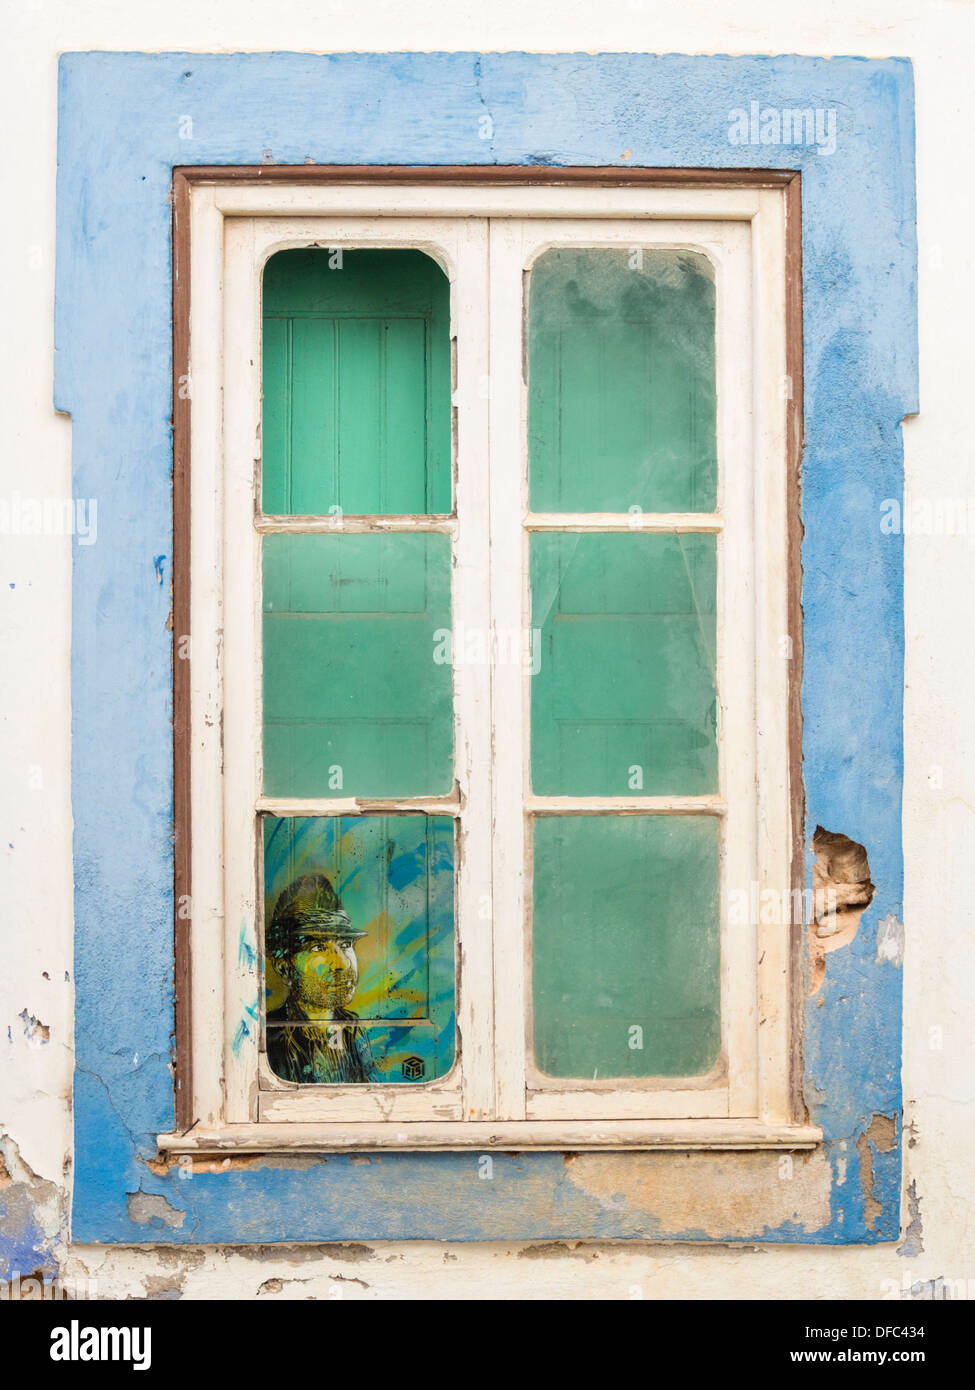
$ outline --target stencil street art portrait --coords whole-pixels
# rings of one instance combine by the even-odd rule
[[[267,1062],[275,1077],[299,1084],[423,1083],[446,1074],[454,1057],[453,826],[450,817],[393,815],[338,818],[268,818],[265,824],[265,977]]]

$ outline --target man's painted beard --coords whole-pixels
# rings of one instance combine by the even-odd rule
[[[301,953],[294,962],[296,972],[293,993],[294,1002],[308,1016],[330,1013],[351,1003],[356,991],[358,980],[358,971],[353,949],[332,947],[323,951]]]

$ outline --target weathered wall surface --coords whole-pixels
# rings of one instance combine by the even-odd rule
[[[795,92],[796,65],[771,64],[784,104],[836,104],[859,153],[847,176],[875,183],[863,257],[825,213],[812,232],[813,294],[838,290],[851,316],[806,333],[813,380],[847,380],[853,403],[830,391],[809,407],[865,426],[855,440],[825,430],[807,501],[820,517],[860,515],[870,533],[817,530],[804,552],[808,617],[854,593],[849,626],[824,638],[806,672],[810,815],[866,844],[878,892],[852,945],[833,954],[809,1012],[809,1104],[832,1144],[784,1169],[778,1156],[498,1156],[490,1184],[453,1159],[446,1193],[442,1157],[234,1164],[182,1179],[149,1166],[147,1136],[166,1125],[156,1084],[167,1068],[165,861],[154,854],[168,812],[155,795],[165,776],[159,742],[117,758],[116,794],[150,832],[153,854],[127,829],[106,886],[103,818],[112,816],[110,784],[98,752],[112,749],[124,703],[94,699],[113,686],[132,695],[132,728],[166,719],[166,440],[141,439],[135,459],[105,424],[164,413],[152,299],[136,304],[124,350],[156,364],[121,391],[78,392],[93,363],[61,362],[56,397],[74,425],[51,414],[55,56],[56,49],[371,49],[379,29],[388,48],[851,53],[912,58],[918,95],[921,412],[904,430],[909,496],[932,501],[966,495],[963,377],[972,365],[956,310],[972,283],[962,219],[966,190],[948,186],[970,149],[962,56],[975,28],[970,5],[823,7],[813,23],[799,7],[747,3],[730,21],[633,1],[603,7],[495,4],[488,15],[419,4],[397,20],[395,6],[329,7],[327,27],[286,3],[257,16],[199,20],[187,6],[21,8],[21,60],[7,96],[23,136],[23,217],[6,229],[11,292],[24,325],[2,381],[12,400],[1,496],[88,497],[79,482],[97,478],[99,540],[4,535],[4,617],[16,650],[2,677],[10,778],[3,794],[7,972],[4,984],[0,1275],[39,1268],[98,1279],[99,1292],[158,1296],[586,1296],[870,1296],[965,1290],[975,1271],[964,1242],[971,1188],[971,1043],[962,1025],[973,994],[969,907],[961,885],[973,768],[961,728],[971,657],[953,639],[973,558],[965,535],[908,537],[905,894],[900,896],[898,693],[888,676],[899,660],[900,538],[881,533],[878,503],[899,493],[899,417],[914,409],[907,266],[913,259],[910,113],[901,65],[821,64],[820,100]],[[153,234],[166,224],[156,188],[167,160],[257,162],[266,147],[282,160],[359,158],[324,106],[309,149],[276,148],[275,128],[234,74],[232,110],[211,89],[197,151],[176,145],[175,66],[143,99],[90,59],[74,76],[69,149],[92,167],[150,184],[117,211],[68,168],[62,181],[84,244],[111,241],[138,203]],[[666,130],[644,110],[640,67],[617,69],[612,123],[604,101],[568,113],[545,106],[542,62],[447,63],[458,109],[487,93],[499,115],[528,110],[546,148],[537,151],[496,119],[497,147],[479,158],[504,161],[669,163],[697,142],[702,163],[780,163],[761,149],[736,162],[726,144],[727,110],[767,96],[725,76],[763,67],[718,64],[710,97],[700,64],[680,69],[690,103],[663,102]],[[474,159],[447,117],[428,106],[425,138],[407,141],[424,63],[394,61],[376,159]],[[100,609],[96,640],[75,649],[75,806],[74,870],[82,909],[74,957],[67,681],[72,557],[85,628]],[[97,286],[76,256],[62,285],[74,319],[96,325],[85,352],[115,360]],[[151,286],[168,274],[166,237],[148,236],[140,269]],[[157,141],[139,173],[128,158],[134,106]],[[891,273],[863,281],[871,237],[890,230]],[[721,113],[710,144],[676,125],[675,111]],[[374,1215],[392,1176],[411,1199],[392,1223]],[[903,1132],[897,1063],[901,975],[905,990]],[[833,166],[813,153],[801,162],[811,196]],[[392,1244],[378,1236],[428,1236],[449,1228],[455,1244]],[[297,1190],[320,1199],[318,1220],[296,1221]],[[72,1145],[71,1067],[76,1054],[80,1153]],[[133,647],[125,609],[139,611],[152,638]],[[114,574],[93,557],[108,545],[131,559]],[[581,1232],[631,1239],[626,1247],[567,1239]],[[875,465],[868,484],[853,469],[858,450]],[[249,1248],[248,1240],[345,1242]],[[85,1246],[84,1240],[146,1242],[140,1249]],[[66,1246],[72,1176],[75,1180],[74,1246]],[[81,977],[78,1030],[72,1028],[76,961]],[[799,1242],[875,1242],[826,1251]],[[230,1240],[221,1250],[161,1245]],[[133,492],[130,480],[143,469],[155,480]],[[900,346],[888,338],[896,322],[908,324]],[[499,1245],[531,1230],[539,1240]],[[157,1010],[155,1044],[144,1019]]]

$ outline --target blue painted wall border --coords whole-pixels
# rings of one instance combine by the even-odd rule
[[[828,1221],[811,1230],[798,1219],[741,1238],[822,1243],[892,1240],[899,1230],[901,971],[875,949],[879,921],[901,915],[903,600],[901,539],[880,532],[881,501],[902,495],[901,418],[917,409],[916,282],[913,80],[909,61],[844,58],[533,54],[135,54],[69,53],[60,59],[55,406],[72,416],[74,496],[98,499],[98,542],[74,550],[72,643],[76,1034],[73,1238],[78,1241],[260,1242],[398,1238],[702,1238],[694,1229],[676,1230],[627,1199],[600,1202],[573,1182],[562,1154],[496,1156],[494,1181],[479,1181],[476,1154],[270,1160],[186,1180],[153,1171],[154,1134],[172,1127],[172,811],[170,670],[171,436],[170,180],[174,164],[343,163],[583,165],[801,168],[803,176],[806,438],[803,474],[804,754],[808,818],[865,843],[878,893],[851,948],[832,954],[826,984],[807,1012],[806,1089],[812,1117],[824,1127],[833,1174]],[[836,152],[809,147],[729,144],[730,112],[765,106],[836,111]],[[864,1137],[875,1114],[895,1118],[898,1140],[891,1149]],[[872,1154],[872,1204],[866,1200],[856,1140]],[[130,1208],[131,1193],[159,1199]]]

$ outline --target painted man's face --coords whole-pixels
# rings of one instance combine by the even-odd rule
[[[299,951],[291,958],[287,969],[292,1002],[309,1018],[330,1016],[336,1009],[347,1007],[355,995],[358,979],[358,965],[353,939],[329,938]]]

